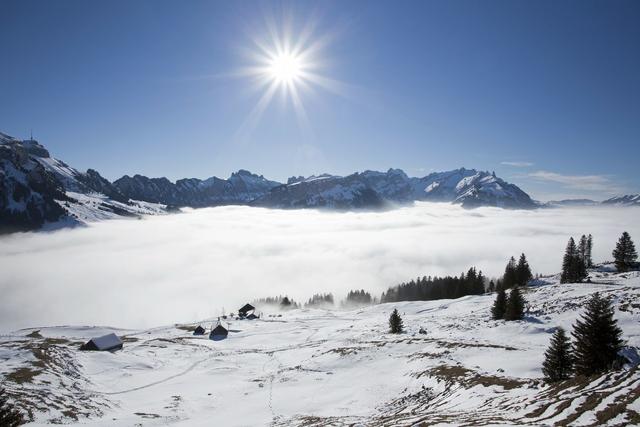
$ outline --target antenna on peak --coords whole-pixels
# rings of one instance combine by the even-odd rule
[[[33,141],[33,136],[32,127],[30,130],[30,140]]]

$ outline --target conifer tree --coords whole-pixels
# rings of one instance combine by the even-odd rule
[[[402,333],[403,331],[403,322],[397,310],[398,309],[394,309],[389,318],[389,324],[390,332],[396,334]]]
[[[593,246],[593,238],[591,234],[589,234],[587,238],[587,240],[585,262],[587,268],[592,268],[593,266],[592,252]]]
[[[616,267],[621,272],[627,271],[632,268],[638,257],[638,255],[633,242],[628,232],[625,231],[619,239],[612,254],[614,258]]]
[[[587,303],[586,310],[582,317],[576,321],[572,334],[574,338],[573,351],[575,372],[579,375],[590,375],[606,371],[611,368],[616,359],[622,344],[621,336],[622,332],[613,316],[614,312],[609,300],[595,293]]]
[[[526,286],[527,284],[533,277],[530,267],[527,261],[524,253],[522,253],[519,259],[518,263],[516,267],[516,284],[519,286]]]
[[[571,237],[567,245],[563,259],[561,279],[561,283],[571,283],[580,282],[587,277],[586,267],[573,238]]]
[[[542,370],[545,380],[550,383],[566,380],[570,377],[573,370],[573,361],[571,353],[571,347],[570,342],[563,328],[559,327],[555,332],[551,340],[550,347],[546,350]]]
[[[583,234],[580,239],[578,246],[578,253],[581,260],[586,263],[587,242],[587,236]]]
[[[11,404],[9,403],[4,389],[0,388],[0,426],[5,427],[15,427],[20,425],[24,423],[25,421],[22,414]]]
[[[505,314],[506,309],[507,301],[506,293],[503,287],[499,286],[494,304],[491,309],[492,317],[495,320],[503,319]]]
[[[523,297],[518,286],[514,286],[511,290],[508,298],[507,299],[506,308],[504,316],[505,320],[511,321],[516,320],[522,320],[524,313],[524,307],[526,302]]]
[[[509,261],[505,268],[505,272],[503,276],[502,284],[505,289],[508,289],[514,286],[517,282],[517,278],[516,267],[517,269],[515,258],[512,256]]]

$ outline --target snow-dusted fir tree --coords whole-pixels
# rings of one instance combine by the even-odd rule
[[[638,256],[635,246],[628,232],[625,231],[619,239],[613,252],[612,253],[618,271],[628,271],[637,260]]]
[[[516,320],[522,320],[524,313],[525,301],[518,286],[514,286],[511,290],[507,299],[506,308],[504,316],[505,320],[511,321]]]
[[[403,332],[403,322],[397,310],[398,309],[394,309],[389,318],[389,328],[391,333],[398,334]]]
[[[559,327],[552,337],[550,345],[545,354],[545,359],[543,363],[542,370],[545,380],[551,383],[569,379],[573,371],[573,360],[571,352],[571,344],[563,328]]]
[[[524,253],[522,253],[518,261],[515,272],[516,284],[519,286],[526,286],[527,284],[533,277],[529,264]]]
[[[15,427],[23,424],[25,421],[22,414],[9,402],[4,389],[0,387],[0,426],[5,427]]]
[[[506,293],[503,287],[500,286],[497,292],[496,298],[493,305],[491,310],[492,318],[495,320],[503,319],[505,314],[507,301]]]
[[[563,259],[561,279],[561,283],[573,283],[582,282],[587,276],[586,266],[574,241],[573,237],[571,237],[568,242]]]
[[[621,336],[622,332],[613,316],[614,312],[610,301],[595,293],[587,303],[586,310],[581,319],[577,320],[572,333],[574,340],[573,347],[574,369],[577,375],[591,375],[609,370],[615,361],[622,344]]]

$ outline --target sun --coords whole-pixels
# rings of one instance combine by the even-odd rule
[[[285,52],[272,57],[268,67],[268,73],[273,80],[281,84],[292,84],[299,80],[302,77],[304,65],[300,57],[290,52]]]
[[[315,33],[316,23],[309,21],[298,30],[294,31],[293,18],[285,20],[279,25],[277,20],[269,19],[266,31],[251,37],[254,46],[245,50],[249,63],[242,67],[235,75],[252,80],[253,85],[249,87],[259,94],[255,105],[242,125],[241,132],[249,131],[254,128],[265,111],[276,97],[280,96],[287,105],[291,106],[302,129],[309,129],[309,118],[303,100],[317,94],[316,88],[342,95],[344,84],[323,74],[327,71],[326,50],[332,38],[332,34],[320,35]]]

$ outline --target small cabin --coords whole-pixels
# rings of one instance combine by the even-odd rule
[[[255,307],[250,304],[246,303],[243,307],[238,310],[238,315],[241,317],[246,317],[249,313],[254,311],[255,309]]]
[[[218,322],[216,326],[212,328],[212,329],[209,335],[209,338],[213,340],[220,340],[225,339],[228,335],[228,327],[225,323],[221,322]]]
[[[113,333],[111,333],[100,337],[93,338],[86,343],[81,346],[79,350],[100,351],[115,351],[123,348],[123,343],[121,339]]]
[[[252,313],[250,314],[246,317],[246,319],[251,320],[257,319],[260,317],[253,313]]]
[[[205,328],[199,325],[194,329],[193,335],[204,335],[206,331]]]

